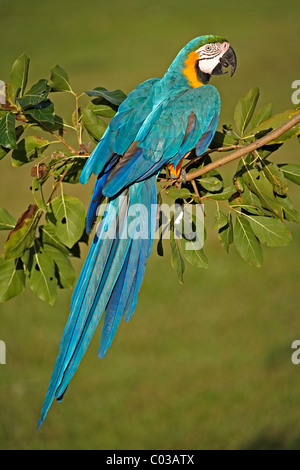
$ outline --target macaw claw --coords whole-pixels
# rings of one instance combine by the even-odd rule
[[[186,182],[186,173],[185,169],[181,169],[181,175],[180,173],[182,182],[183,183],[185,184]]]

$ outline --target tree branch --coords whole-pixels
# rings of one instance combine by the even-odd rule
[[[212,170],[231,162],[267,144],[281,135],[296,125],[300,123],[300,111],[290,119],[288,121],[261,138],[243,147],[238,149],[226,156],[222,157],[215,161],[201,168],[190,173],[186,174],[186,181],[191,181],[207,173]],[[177,181],[183,181],[180,177]]]
[[[196,157],[188,161],[182,168],[184,170],[185,170],[190,166],[194,164],[194,163],[212,153],[217,152],[223,152],[227,151],[232,150],[243,147],[244,146],[238,145],[231,145],[229,146],[221,147],[209,149],[204,152],[203,154]],[[183,157],[186,158],[186,157],[187,156]]]

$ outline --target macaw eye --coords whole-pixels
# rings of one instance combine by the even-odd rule
[[[206,45],[205,50],[207,51],[211,51],[212,48],[211,45]]]

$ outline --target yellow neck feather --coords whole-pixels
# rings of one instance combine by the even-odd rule
[[[184,63],[185,67],[182,72],[187,78],[191,87],[195,88],[203,85],[199,80],[197,76],[197,74],[195,66],[197,61],[198,61],[199,57],[197,53],[193,51],[193,52],[189,53],[187,59]]]

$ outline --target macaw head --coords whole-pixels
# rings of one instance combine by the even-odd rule
[[[195,51],[198,56],[198,61],[197,66],[201,73],[210,75],[220,75],[228,72],[222,68],[231,66],[231,76],[233,75],[236,69],[237,61],[235,53],[229,42],[226,40],[217,36],[202,36],[200,41],[200,47]]]
[[[169,69],[176,67],[185,77],[188,81],[189,85],[193,87],[197,87],[207,83],[212,75],[219,75],[227,73],[226,68],[231,67],[231,76],[233,75],[236,69],[237,61],[235,53],[229,42],[225,39],[214,35],[205,35],[194,39],[187,44],[180,52]]]

